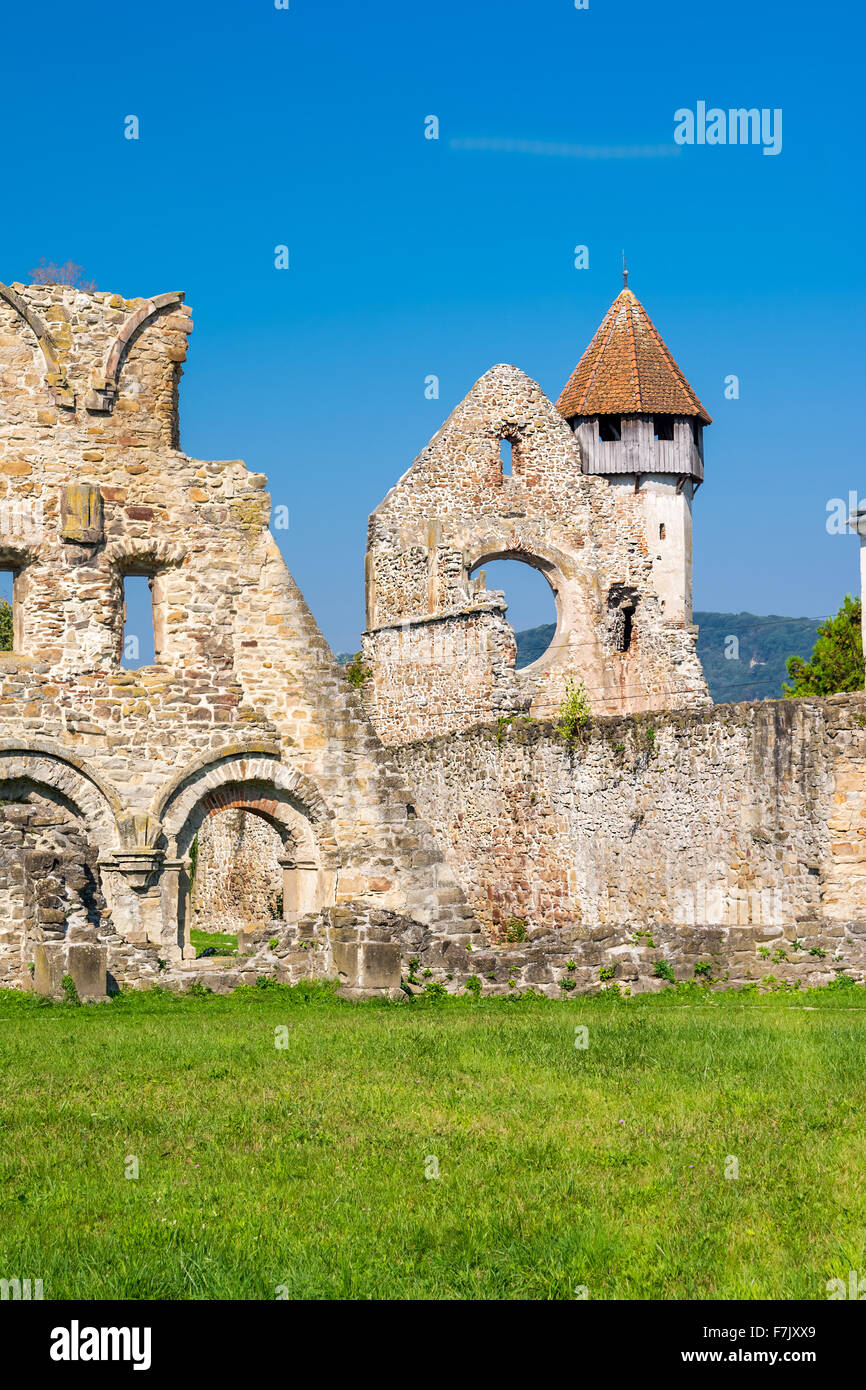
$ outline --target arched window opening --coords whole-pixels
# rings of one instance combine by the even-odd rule
[[[473,574],[484,569],[486,589],[503,591],[508,605],[507,620],[514,631],[517,643],[516,669],[523,669],[542,657],[553,641],[557,625],[557,612],[554,594],[549,583],[542,572],[527,561],[509,558],[480,562],[474,567]]]
[[[509,477],[513,476],[513,444],[511,440],[507,438],[500,439],[500,458],[503,477]]]

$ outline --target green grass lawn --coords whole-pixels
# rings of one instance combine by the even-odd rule
[[[214,948],[219,955],[237,954],[238,941],[237,934],[208,932],[192,928],[190,932],[190,943],[195,949],[198,957],[205,948]]]
[[[593,1299],[826,1298],[825,1281],[866,1269],[866,990],[853,986],[795,994],[763,995],[679,988],[632,999],[422,999],[393,1005],[338,1002],[326,986],[273,987],[205,997],[129,993],[103,1005],[49,1004],[35,996],[0,992],[0,1277],[42,1278],[49,1298],[273,1299],[280,1285],[294,1298],[572,1299],[581,1284]],[[575,1048],[575,1028],[586,1026],[589,1046]]]

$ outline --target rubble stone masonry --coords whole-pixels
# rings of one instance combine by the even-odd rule
[[[316,911],[348,901],[395,911],[444,931],[462,931],[468,912],[427,826],[409,808],[412,799],[326,645],[268,530],[270,504],[264,475],[249,473],[241,461],[203,462],[179,450],[178,384],[192,322],[180,293],[139,301],[63,286],[0,287],[0,567],[14,571],[15,650],[0,657],[0,976],[26,985],[35,941],[81,916],[87,871],[97,881],[85,914],[89,930],[109,943],[109,968],[120,984],[188,968],[190,846],[204,819],[217,809],[246,806],[269,819],[285,843],[285,900]],[[124,577],[147,574],[153,594],[155,661],[136,671],[122,669]],[[57,825],[26,811],[49,800]],[[66,872],[74,844],[80,845],[81,874]],[[50,918],[32,908],[51,899]],[[45,889],[44,874],[64,885]]]
[[[839,968],[866,981],[866,696],[855,694],[820,700],[779,701],[594,721],[581,743],[569,746],[546,724],[523,721],[413,743],[396,750],[399,762],[490,941],[500,944],[483,958],[440,948],[427,937],[424,963],[463,979],[471,968],[490,988],[506,988],[509,977],[556,994],[564,977],[582,988],[599,987],[601,967],[615,964],[617,978],[637,987],[665,987],[654,971],[656,960],[672,961],[678,978],[693,977],[696,962],[711,961],[714,976],[737,982],[774,978],[815,983],[832,979]],[[495,979],[489,986],[483,964],[491,961]],[[525,931],[527,945],[506,942]]]
[[[287,981],[331,974],[349,994],[400,994],[400,976],[486,990],[598,988],[604,973],[632,988],[664,988],[659,962],[682,978],[705,966],[722,979],[829,979],[839,967],[863,979],[866,932],[866,701],[863,696],[710,708],[691,628],[664,616],[639,494],[582,472],[578,442],[538,387],[514,368],[496,367],[482,379],[370,520],[366,657],[375,674],[362,698],[345,680],[269,533],[266,480],[237,461],[198,461],[180,450],[177,395],[192,320],[180,293],[133,300],[64,286],[0,286],[0,567],[14,573],[14,651],[0,654],[0,984],[57,991],[80,946],[88,998],[128,985],[204,983],[223,990],[268,974]],[[519,674],[502,598],[471,579],[479,564],[499,555],[529,558],[556,591],[560,626],[551,652]],[[193,845],[211,862],[198,905],[243,924],[237,959],[196,961],[191,946]],[[155,659],[139,670],[123,669],[124,579],[145,574],[153,596]],[[573,674],[584,676],[595,719],[571,747],[547,723]],[[234,861],[251,894],[224,897],[220,867]],[[513,476],[502,475],[500,438],[513,441]]]
[[[366,566],[367,618],[363,655],[372,674],[363,691],[375,727],[386,745],[451,732],[522,709],[547,719],[559,709],[570,681],[583,681],[593,710],[608,714],[703,706],[711,703],[696,650],[696,629],[681,617],[669,617],[659,591],[663,557],[648,548],[647,496],[583,471],[579,442],[540,387],[516,367],[499,364],[483,375],[370,518]],[[531,666],[515,671],[515,639],[506,619],[504,594],[485,589],[477,568],[494,559],[517,559],[536,567],[548,580],[556,600],[557,630],[550,648]],[[505,472],[499,450],[504,439],[511,444],[511,474]]]

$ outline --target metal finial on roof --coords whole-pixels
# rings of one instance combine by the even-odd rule
[[[622,254],[623,266],[623,285],[626,290],[628,287],[628,275],[629,273],[627,268],[625,252],[623,248]]]

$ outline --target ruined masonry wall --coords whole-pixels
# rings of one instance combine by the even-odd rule
[[[0,286],[0,565],[15,570],[15,652],[0,654],[0,803],[9,781],[28,783],[28,798],[59,790],[94,860],[114,932],[117,969],[144,978],[158,957],[173,967],[185,953],[188,850],[208,797],[224,791],[233,806],[252,802],[289,838],[299,826],[315,867],[320,906],[351,901],[406,913],[446,931],[465,931],[468,910],[426,824],[408,810],[410,797],[319,630],[268,530],[270,505],[265,476],[248,472],[242,461],[205,462],[180,451],[176,389],[192,323],[180,295],[133,300],[66,287]],[[138,671],[122,669],[124,575],[144,572],[152,577],[157,659]],[[18,952],[20,979],[26,984],[26,959]],[[0,930],[21,936],[8,916]],[[0,828],[13,823],[0,804]]]
[[[669,935],[712,929],[721,937],[739,927],[822,943],[831,956],[840,937],[866,930],[866,696],[855,694],[820,700],[780,701],[594,722],[583,744],[570,749],[545,725],[517,722],[499,731],[484,729],[401,747],[396,756],[415,792],[419,812],[429,819],[475,914],[496,938],[517,918],[537,940],[600,942],[649,928]]]
[[[538,385],[514,367],[499,364],[482,377],[370,517],[366,565],[367,611],[364,656],[373,674],[362,691],[378,735],[389,745],[470,728],[480,720],[493,723],[501,712],[527,708],[538,718],[551,718],[560,707],[569,681],[583,680],[593,709],[603,714],[705,706],[710,702],[696,650],[696,629],[667,614],[660,590],[666,540],[648,546],[646,498],[633,488],[611,487],[606,479],[583,474],[579,442]],[[554,644],[533,666],[516,672],[502,594],[484,589],[474,570],[493,558],[523,559],[545,574],[556,597],[558,621]],[[623,603],[633,604],[632,638],[627,650],[620,649]],[[512,474],[504,474],[499,452],[502,438],[512,443]]]

